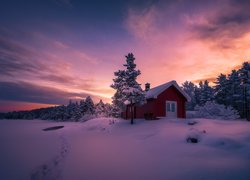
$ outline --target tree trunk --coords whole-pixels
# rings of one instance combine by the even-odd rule
[[[131,124],[134,124],[134,107],[131,103]]]
[[[249,117],[250,119],[249,114],[249,106],[247,96],[247,88],[248,87],[244,86],[244,114],[245,118],[249,121],[250,120]]]
[[[250,121],[250,108],[248,103],[247,108],[248,106],[246,116],[247,121]]]

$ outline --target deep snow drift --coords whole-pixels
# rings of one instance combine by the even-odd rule
[[[223,179],[228,180],[232,179],[246,180],[250,180],[250,123],[242,121],[231,121],[204,119],[194,119],[195,123],[188,123],[189,120],[177,119],[176,120],[164,119],[154,121],[136,120],[136,124],[130,126],[129,121],[116,119],[104,118],[99,118],[88,121],[84,123],[60,122],[61,123],[37,120],[18,120],[0,121],[0,179],[75,179],[86,179],[90,180],[107,179],[153,180],[208,179]],[[199,142],[195,144],[186,142],[187,137],[196,137]],[[64,126],[63,128],[46,131],[42,130],[54,126]]]

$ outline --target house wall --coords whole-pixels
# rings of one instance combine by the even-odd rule
[[[141,106],[138,106],[136,110],[137,110],[136,117],[137,118],[144,118],[145,113],[150,113],[155,114],[157,107],[157,100],[155,99],[151,99],[147,100],[147,103]]]
[[[135,115],[134,113],[135,117],[133,118],[144,118],[145,113],[150,113],[155,114],[157,106],[156,103],[157,105],[157,100],[155,99],[149,99],[151,100],[147,100],[147,103],[143,105],[139,106],[136,106],[135,109]],[[125,112],[122,113],[122,117],[126,119],[130,119],[131,117],[130,106],[127,106]]]
[[[173,86],[171,86],[160,94],[158,95],[157,99],[151,99],[147,100],[147,103],[141,106],[138,106],[136,107],[135,118],[144,118],[146,112],[147,114],[150,113],[151,113],[156,117],[161,117],[166,116],[166,102],[167,100],[172,101],[176,101],[177,103],[177,117],[180,118],[184,118],[186,117],[185,104],[186,100],[184,96]],[[130,114],[128,110],[126,112],[126,116],[123,118],[130,118]]]
[[[158,94],[157,101],[157,107],[158,107],[156,111],[157,116],[166,116],[166,102],[167,100],[172,101],[176,101],[177,103],[177,117],[180,118],[184,118],[186,117],[185,104],[186,100],[184,96],[173,86],[171,86],[159,95]]]

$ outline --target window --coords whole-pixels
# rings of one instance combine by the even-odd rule
[[[171,110],[170,103],[167,103],[167,111],[170,112]]]
[[[171,108],[172,112],[175,112],[175,103],[171,103]]]

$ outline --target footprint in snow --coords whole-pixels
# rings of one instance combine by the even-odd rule
[[[63,137],[61,137],[61,142],[62,140],[61,147],[59,154],[51,160],[34,169],[31,174],[30,179],[33,180],[45,180],[43,179],[50,180],[54,180],[61,179],[62,171],[62,167],[64,158],[65,158],[69,151],[69,146],[65,138]]]

